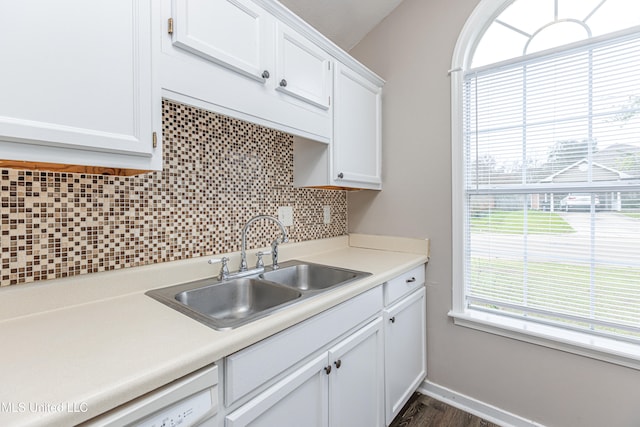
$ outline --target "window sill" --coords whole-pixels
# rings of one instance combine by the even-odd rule
[[[453,318],[456,325],[462,326],[506,337],[600,360],[619,365],[640,370],[640,345],[625,341],[620,341],[610,338],[602,337],[522,320],[471,310],[461,312],[449,311],[449,316]]]

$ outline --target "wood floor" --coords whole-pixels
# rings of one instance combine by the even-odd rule
[[[480,418],[453,407],[427,396],[415,393],[401,411],[389,427],[496,427],[500,426]]]

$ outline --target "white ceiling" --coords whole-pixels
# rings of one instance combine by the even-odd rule
[[[283,4],[347,52],[360,41],[380,22],[400,4],[403,0],[279,0]]]

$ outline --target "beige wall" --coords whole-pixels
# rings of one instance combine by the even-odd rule
[[[365,191],[348,194],[349,231],[432,239],[432,257],[427,271],[428,349],[428,380],[525,418],[550,426],[640,426],[640,372],[602,362],[453,325],[447,314],[451,307],[451,286],[452,274],[451,251],[450,81],[447,73],[458,34],[478,0],[405,0],[403,4],[362,41],[351,53],[386,80],[383,102],[383,168],[384,190],[379,193]]]

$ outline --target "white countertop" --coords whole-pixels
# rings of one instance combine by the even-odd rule
[[[361,235],[353,235],[329,239],[281,245],[280,260],[295,259],[370,272],[371,276],[327,292],[239,328],[228,331],[214,330],[144,295],[147,290],[214,276],[219,268],[207,264],[207,257],[55,280],[29,285],[19,285],[0,290],[0,421],[1,426],[72,425],[91,418],[172,381],[338,304],[428,260],[429,241],[422,240]],[[231,269],[239,264],[239,254],[233,252],[230,263]]]

